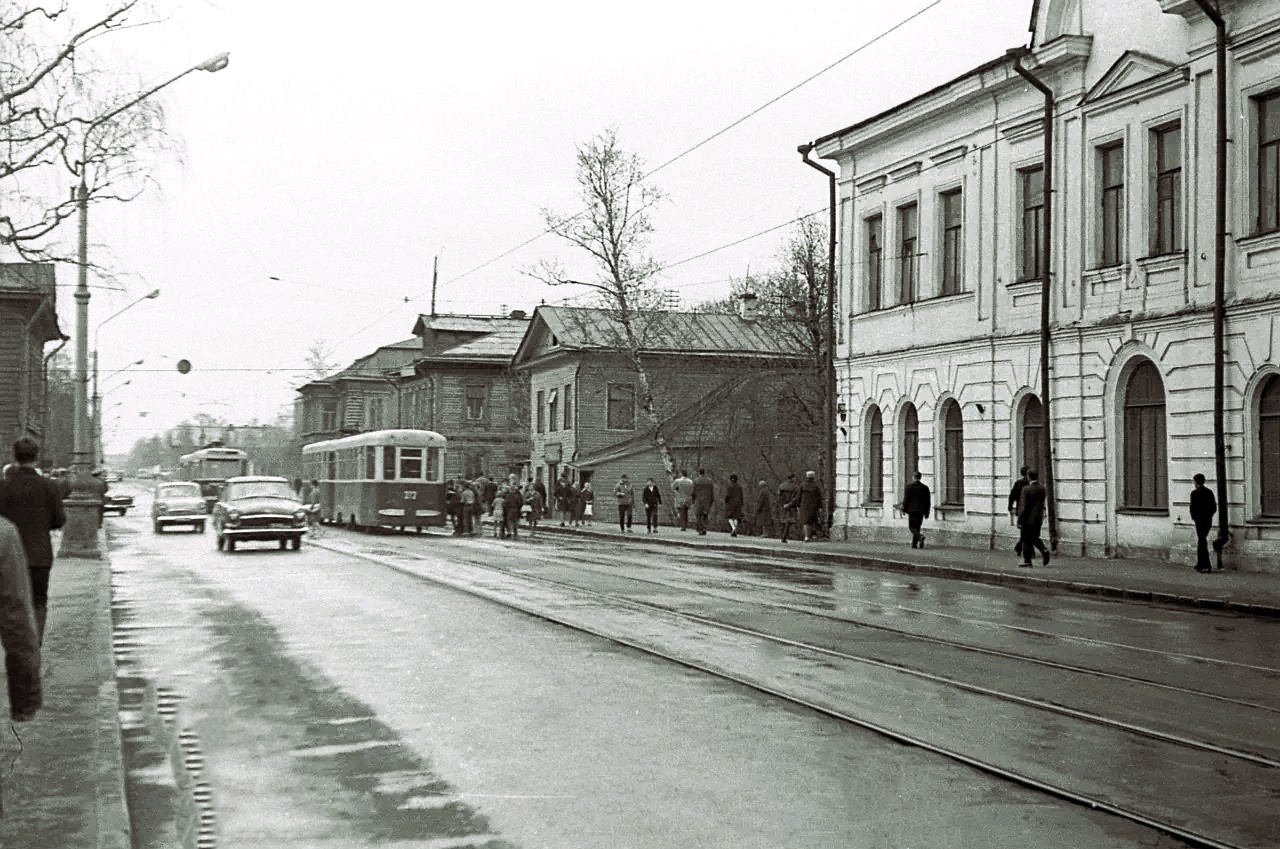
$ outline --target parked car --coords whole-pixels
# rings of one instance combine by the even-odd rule
[[[239,541],[278,541],[281,550],[291,545],[294,550],[300,550],[302,538],[307,533],[307,513],[286,478],[270,476],[244,476],[227,479],[211,514],[218,550],[234,551]]]
[[[108,492],[103,498],[103,506],[102,510],[104,514],[113,512],[120,516],[126,515],[127,511],[134,506],[134,499],[132,495]]]
[[[195,533],[203,533],[208,516],[205,509],[205,504],[200,485],[194,482],[173,482],[160,484],[154,487],[151,508],[151,515],[154,531],[159,534],[167,525],[188,525]]]

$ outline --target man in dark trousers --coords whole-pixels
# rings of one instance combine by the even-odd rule
[[[30,576],[20,535],[13,523],[0,517],[0,644],[3,648],[11,721],[24,722],[30,720],[42,705],[39,639],[31,595]]]
[[[706,474],[704,469],[698,469],[698,477],[694,480],[692,496],[696,519],[696,527],[698,534],[705,535],[708,527],[710,514],[714,504],[714,483]]]
[[[55,484],[41,475],[35,465],[39,451],[38,445],[31,438],[23,437],[14,442],[13,454],[17,467],[0,482],[0,515],[10,520],[17,528],[22,540],[32,589],[32,600],[41,642],[47,615],[48,589],[53,557],[50,531],[65,525],[64,508]]]
[[[1044,566],[1049,565],[1051,555],[1040,537],[1041,529],[1045,515],[1046,493],[1045,487],[1038,481],[1038,472],[1034,470],[1027,470],[1028,483],[1021,491],[1019,500],[1018,523],[1021,530],[1022,562],[1021,567],[1030,568],[1033,549],[1041,551]]]
[[[918,471],[914,473],[914,480],[905,487],[901,510],[908,516],[908,527],[912,535],[912,548],[924,548],[924,535],[922,531],[923,520],[928,517],[931,509],[931,494],[929,488],[922,481],[922,475]]]
[[[647,533],[658,533],[658,522],[659,506],[662,502],[660,490],[651,476],[642,491],[642,499],[645,509]]]
[[[1020,478],[1013,483],[1009,496],[1008,509],[1012,524],[1017,527],[1017,516],[1020,497],[1022,491],[1028,483],[1028,467],[1023,465],[1020,469]],[[1022,554],[1021,534],[1019,538],[1015,545],[1015,555],[1020,558]]]
[[[788,543],[791,527],[797,521],[800,486],[795,480],[795,473],[788,473],[787,479],[780,484],[778,489],[779,516],[781,529],[780,536],[780,542]]]
[[[1196,571],[1205,573],[1213,571],[1209,555],[1208,535],[1212,529],[1217,510],[1216,499],[1213,492],[1205,486],[1206,477],[1198,473],[1193,477],[1194,487],[1190,495],[1190,515],[1195,525],[1197,540],[1197,556]]]

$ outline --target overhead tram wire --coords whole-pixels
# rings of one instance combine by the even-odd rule
[[[864,42],[853,50],[702,140],[644,174],[642,179],[646,179],[687,156],[852,58],[938,6],[947,0],[932,0],[928,4]],[[452,285],[541,239],[553,231],[550,227],[453,278],[443,281],[439,287]],[[400,307],[395,307],[336,343],[340,345],[358,336],[394,313]],[[403,304],[409,304],[428,296],[431,292],[427,291],[410,297],[404,297]],[[584,212],[579,212],[574,217],[580,216]]]

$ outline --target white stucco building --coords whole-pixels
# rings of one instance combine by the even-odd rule
[[[839,163],[840,245],[837,369],[839,400],[836,526],[848,536],[908,540],[895,506],[912,471],[919,468],[940,506],[929,524],[933,541],[982,547],[1013,546],[1006,495],[1020,465],[1042,466],[1038,440],[1044,408],[1040,397],[1041,229],[1046,199],[1052,204],[1050,274],[1050,418],[1060,547],[1069,554],[1162,556],[1181,567],[1194,561],[1194,536],[1187,512],[1192,475],[1200,471],[1216,488],[1213,430],[1216,136],[1215,27],[1194,0],[1038,0],[1032,6],[1032,47],[1021,64],[1051,88],[1055,102],[1052,192],[1044,192],[1044,96],[1015,71],[1015,55],[1003,56],[927,93],[816,141],[815,154]],[[1223,0],[1219,5],[1229,33],[1225,365],[1227,487],[1232,535],[1230,561],[1240,569],[1280,570],[1280,0]]]

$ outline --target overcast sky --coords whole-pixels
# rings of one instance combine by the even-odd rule
[[[795,146],[876,113],[1027,42],[1031,0],[962,0],[779,4],[691,0],[620,4],[565,0],[541,3],[305,2],[298,0],[190,0],[166,6],[166,21],[117,36],[111,48],[145,80],[158,82],[223,50],[231,51],[230,66],[217,74],[193,73],[160,93],[183,157],[155,165],[156,187],[132,204],[94,206],[90,226],[94,255],[122,273],[128,292],[94,291],[90,326],[154,288],[163,293],[116,318],[101,331],[102,374],[143,358],[145,363],[105,383],[112,452],[201,410],[240,423],[271,418],[292,403],[309,345],[320,339],[332,346],[339,366],[382,344],[409,338],[417,314],[428,311],[433,257],[440,258],[439,311],[475,313],[532,307],[576,293],[537,284],[520,271],[540,259],[559,257],[574,272],[591,273],[569,248],[547,235],[504,257],[500,256],[543,231],[540,209],[574,210],[574,145],[614,126],[624,146],[656,168],[923,9],[921,16],[651,177],[671,198],[656,217],[653,254],[670,263],[743,239],[826,206],[827,188],[821,175],[802,164]],[[662,281],[689,305],[724,295],[730,278],[771,264],[782,230],[671,268]],[[65,285],[58,304],[64,331],[74,330],[74,304]],[[195,365],[186,377],[171,371],[179,357]],[[74,283],[73,268],[63,268],[59,282]]]

